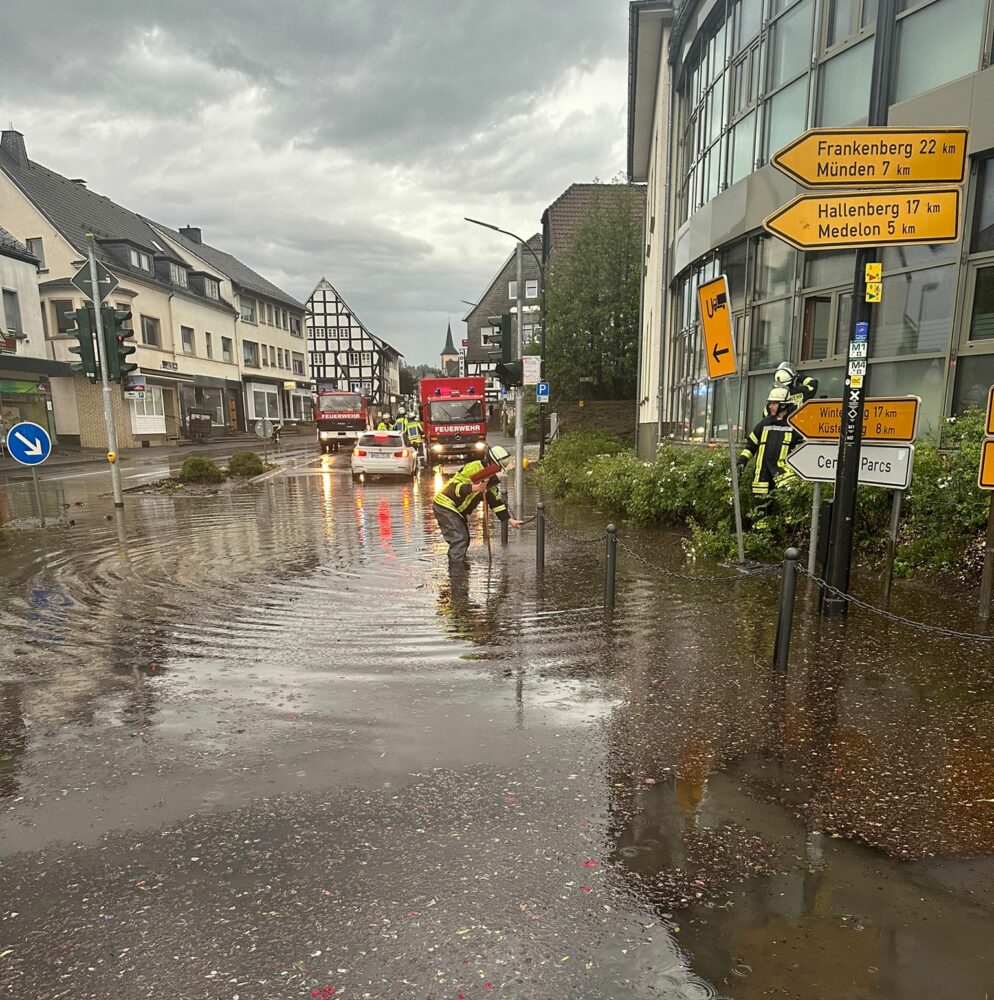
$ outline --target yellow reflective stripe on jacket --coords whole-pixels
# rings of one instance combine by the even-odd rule
[[[435,495],[433,502],[444,508],[464,516],[478,494],[472,493],[472,486],[471,477],[485,469],[482,461],[476,460],[465,465],[453,476],[449,479]]]

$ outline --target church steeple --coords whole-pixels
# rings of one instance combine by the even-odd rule
[[[441,369],[443,376],[457,376],[459,373],[459,354],[456,349],[453,342],[451,327],[451,322],[448,323],[446,342],[440,357],[441,361]]]

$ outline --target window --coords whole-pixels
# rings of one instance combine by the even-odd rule
[[[205,289],[205,294],[210,298],[214,300],[220,299],[219,284],[216,280],[210,278],[206,278],[204,283]]]
[[[792,299],[784,299],[757,307],[753,310],[752,327],[752,346],[750,358],[750,368],[774,367],[787,358],[790,344],[791,318]]]
[[[144,398],[131,400],[135,416],[164,418],[164,405],[162,387],[149,384],[146,389]],[[139,432],[142,428],[135,427]]]
[[[754,293],[756,298],[765,298],[789,294],[793,291],[795,251],[778,239],[772,238],[760,238],[756,244]]]
[[[292,369],[295,375],[305,375],[304,358],[303,354],[301,354],[294,352],[292,355]]]
[[[956,381],[953,405],[953,412],[958,414],[969,408],[986,409],[989,387],[994,384],[994,353],[970,355],[958,358],[956,369]]]
[[[517,296],[517,281],[508,281],[508,298],[511,300],[516,300]]]
[[[764,158],[768,161],[774,153],[805,130],[808,78],[805,76],[780,91],[766,102],[767,139]]]
[[[256,305],[255,300],[242,298],[240,301],[240,312],[242,320],[251,323],[256,323]]]
[[[266,345],[260,345],[260,358],[262,367],[268,367],[269,360],[268,349]]]
[[[279,418],[278,395],[275,387],[271,389],[267,388],[254,387],[252,392],[253,414],[253,419]]]
[[[233,362],[233,344],[231,338],[221,337],[222,361],[229,363]]]
[[[800,360],[805,361],[826,359],[829,355],[830,331],[831,295],[821,295],[805,298],[804,307]]]
[[[284,352],[281,348],[277,348],[277,355],[278,367],[282,369],[288,367],[285,363],[285,359]]]
[[[169,269],[170,279],[172,283],[182,287],[188,287],[188,280],[187,271],[183,268],[174,264],[170,264]]]
[[[848,48],[822,65],[819,72],[819,86],[817,120],[818,126],[830,126],[845,125],[866,119],[868,112],[868,101],[873,53],[873,38]]]
[[[146,271],[151,271],[151,260],[148,254],[134,249],[130,249],[129,254],[129,258],[131,266]]]
[[[768,68],[767,79],[768,89],[773,90],[795,78],[808,67],[811,58],[813,15],[813,0],[803,0],[771,25],[767,52]]]
[[[988,158],[981,162],[977,185],[977,201],[970,247],[971,253],[994,250],[994,159]]]
[[[213,349],[213,335],[209,332],[205,332],[205,336],[206,354],[208,358],[214,358]]]
[[[16,333],[22,331],[21,318],[18,297],[16,291],[4,289],[2,292],[3,310],[7,333]]]
[[[538,280],[526,280],[526,298],[533,299],[538,297]]]
[[[729,169],[729,185],[734,184],[746,177],[753,170],[755,155],[755,134],[757,113],[753,111],[740,120],[733,128],[731,136],[731,161]]]
[[[950,333],[956,286],[956,270],[953,265],[921,269],[893,275],[884,274],[882,303],[877,308],[877,319],[871,344],[871,357],[893,357],[946,351]]]
[[[259,352],[257,343],[247,341],[243,341],[243,361],[246,366],[256,368],[260,367],[259,362]]]
[[[301,337],[302,335],[300,318],[296,316],[291,315],[289,319],[289,328],[291,336]]]
[[[273,346],[269,346],[269,357],[271,367],[276,367],[276,351]]]
[[[73,311],[73,300],[53,300],[51,305],[55,320],[55,328],[59,334],[65,334],[75,328],[75,321],[72,315]]]
[[[348,367],[358,367],[360,364],[360,354],[357,352],[349,352],[348,357]]]
[[[274,312],[274,308],[271,303],[267,303],[266,308],[267,324],[271,326],[275,325]]]
[[[368,365],[372,364],[372,352],[362,352],[361,359],[361,363],[364,365]]]
[[[141,319],[141,323],[142,343],[148,346],[161,347],[161,342],[160,330],[161,326],[159,319],[142,314]]]
[[[734,30],[735,44],[735,50],[738,51],[747,44],[759,33],[762,16],[762,0],[740,0],[735,9],[735,26]]]
[[[281,309],[281,324],[282,329],[287,330],[289,327],[288,318],[288,314],[286,309]]]
[[[183,352],[191,355],[195,353],[194,336],[194,329],[183,326],[181,328],[181,339]]]
[[[45,259],[43,239],[39,237],[35,238],[27,238],[26,245],[29,252],[38,259],[40,270],[47,270]]]
[[[981,41],[984,36],[983,23],[986,5],[982,0],[938,0],[917,8],[899,19],[894,90],[891,99],[895,103],[906,100],[972,72],[978,68]]]

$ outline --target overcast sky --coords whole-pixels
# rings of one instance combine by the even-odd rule
[[[25,134],[29,157],[61,173],[85,178],[92,189],[169,226],[201,225],[205,241],[234,254],[303,301],[324,274],[371,329],[399,348],[411,363],[438,359],[449,318],[458,341],[465,300],[479,296],[514,242],[461,221],[465,215],[491,220],[526,237],[539,230],[542,210],[573,181],[608,180],[625,166],[627,6],[622,0],[229,0],[0,0],[0,118]]]

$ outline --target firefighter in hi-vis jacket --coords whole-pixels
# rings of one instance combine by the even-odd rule
[[[793,477],[794,473],[786,463],[786,457],[802,440],[801,436],[786,420],[793,407],[788,403],[789,391],[786,387],[774,386],[769,393],[767,401],[767,414],[756,426],[748,437],[745,446],[738,459],[738,466],[743,470],[751,458],[755,456],[755,470],[752,483],[752,491],[756,501],[756,517],[752,526],[758,530],[767,529],[772,509],[775,490]]]
[[[802,376],[795,371],[789,362],[782,362],[774,373],[774,382],[775,386],[788,389],[788,404],[795,410],[814,397],[817,392],[819,383],[817,379],[812,376]]]
[[[478,460],[467,463],[441,487],[433,499],[433,512],[441,533],[449,545],[448,557],[451,568],[464,565],[470,540],[470,532],[467,519],[485,498],[486,503],[501,521],[507,521],[511,526],[518,527],[522,522],[511,518],[499,490],[500,477],[512,464],[511,456],[503,446],[493,446],[487,451],[486,464]]]

